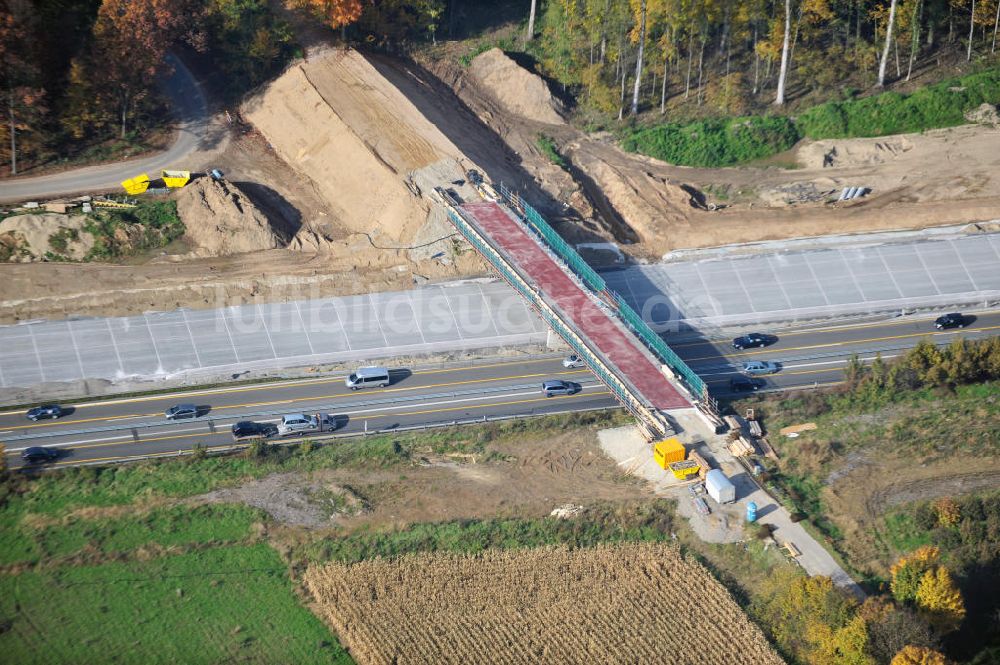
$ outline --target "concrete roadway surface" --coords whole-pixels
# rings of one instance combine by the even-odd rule
[[[166,61],[173,69],[173,73],[164,83],[164,89],[171,100],[174,115],[181,122],[174,141],[168,150],[149,157],[101,165],[84,167],[50,175],[8,179],[0,183],[0,201],[15,202],[88,192],[118,190],[122,181],[144,172],[152,178],[159,177],[160,169],[185,168],[184,159],[199,149],[202,142],[209,134],[210,116],[206,99],[198,82],[184,64],[172,54],[167,54]]]
[[[241,419],[275,423],[283,413],[328,413],[338,418],[337,434],[372,430],[500,416],[558,412],[612,406],[616,402],[586,369],[566,370],[558,358],[534,360],[507,360],[473,366],[422,371],[392,370],[393,384],[387,389],[352,391],[344,387],[343,376],[187,391],[76,404],[72,413],[58,420],[28,421],[22,409],[0,413],[0,440],[6,443],[9,464],[19,466],[21,449],[44,444],[64,451],[56,465],[113,460],[136,455],[163,454],[191,449],[194,445],[221,446],[231,444],[230,425]],[[981,312],[969,328],[938,332],[933,326],[933,315],[871,323],[815,325],[782,331],[779,340],[769,347],[739,352],[731,348],[731,337],[700,341],[678,341],[671,346],[704,377],[715,394],[728,397],[728,384],[744,360],[771,360],[781,364],[780,372],[764,378],[767,391],[834,383],[840,380],[845,360],[854,353],[869,360],[879,351],[887,359],[927,338],[944,345],[960,336],[973,339],[1000,333],[1000,311]],[[576,395],[546,398],[539,393],[542,380],[560,378],[581,384],[581,391]],[[193,403],[205,408],[207,414],[195,420],[168,422],[162,412],[178,403]],[[18,439],[25,435],[43,435],[32,439]]]

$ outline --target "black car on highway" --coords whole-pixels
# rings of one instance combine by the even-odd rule
[[[734,393],[743,392],[750,392],[758,390],[765,385],[763,380],[746,377],[735,377],[730,380],[730,391]]]
[[[777,341],[777,338],[771,335],[766,335],[762,333],[755,332],[737,337],[731,342],[734,349],[741,350],[754,347],[764,347]]]
[[[276,425],[271,423],[261,423],[250,421],[242,421],[235,423],[232,427],[232,437],[236,441],[259,438],[270,438],[277,435],[278,429]]]
[[[44,447],[29,447],[22,451],[21,457],[27,464],[40,464],[55,461],[59,455],[59,451],[55,449]]]
[[[964,315],[960,313],[949,313],[939,317],[935,321],[935,328],[940,330],[954,328],[964,328],[968,323],[968,321]]]
[[[27,411],[26,416],[29,420],[36,421],[43,419],[56,419],[64,415],[65,411],[60,405],[53,404],[43,405],[31,408]]]

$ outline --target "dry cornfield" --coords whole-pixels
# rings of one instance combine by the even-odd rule
[[[640,543],[602,546],[590,549],[545,548],[519,551],[494,550],[475,555],[429,553],[392,560],[377,559],[353,564],[329,564],[308,568],[304,581],[316,600],[315,610],[327,621],[358,663],[517,663],[657,663],[713,665],[778,664],[782,662],[758,628],[750,622],[725,589],[703,566],[683,558],[675,546]]]

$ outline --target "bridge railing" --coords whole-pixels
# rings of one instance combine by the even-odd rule
[[[505,203],[517,213],[528,226],[545,241],[546,245],[552,249],[590,289],[597,293],[603,292],[607,290],[606,282],[586,263],[573,247],[564,241],[561,237],[534,208],[527,203],[515,192],[511,190],[501,182],[499,192]]]
[[[605,282],[582,258],[571,245],[565,242],[537,211],[522,199],[518,193],[511,190],[501,183],[499,189],[501,197],[522,219],[566,264],[593,292],[613,296],[621,319],[645,344],[660,360],[678,374],[691,392],[700,399],[708,396],[707,388],[704,382],[666,343],[660,336],[653,331],[640,315],[617,294],[610,291]]]
[[[620,317],[626,324],[654,353],[660,360],[678,374],[691,392],[699,398],[707,397],[707,387],[703,380],[674,352],[658,334],[654,332],[640,315],[619,295],[615,292],[614,297]]]
[[[453,202],[448,199],[446,193],[439,193],[445,203],[449,217],[467,241],[492,264],[504,280],[525,298],[559,336],[563,338],[578,355],[586,360],[589,368],[612,393],[644,426],[651,438],[665,434],[667,425],[612,372],[607,369],[601,360],[561,318],[554,313],[542,299],[510,266],[500,253],[480,236],[477,230],[466,221]]]

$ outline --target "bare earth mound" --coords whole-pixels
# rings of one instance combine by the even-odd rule
[[[479,85],[494,97],[508,112],[529,120],[550,124],[564,124],[561,102],[554,98],[544,80],[537,75],[525,69],[498,48],[493,48],[477,56],[470,65],[469,72]]]
[[[50,252],[76,260],[82,260],[94,245],[93,235],[83,230],[88,218],[81,215],[66,216],[61,214],[32,214],[12,216],[0,222],[0,248],[10,255],[10,261],[31,261],[43,258]],[[62,238],[63,246],[53,247],[52,242],[52,235]]]
[[[359,663],[597,663],[778,664],[782,662],[725,590],[702,566],[682,558],[677,548],[664,544],[626,544],[584,549],[549,548],[518,551],[487,551],[477,555],[430,553],[389,561],[378,559],[349,565],[335,564],[309,568],[303,579],[316,601],[316,610],[325,618]]]
[[[351,231],[385,235],[395,241],[410,241],[428,221],[429,205],[411,184],[418,171],[448,159],[457,163],[465,157],[397,88],[384,78],[369,61],[354,51],[330,49],[292,67],[261,94],[244,105],[244,113],[282,159],[294,168],[302,179],[311,181],[337,222]],[[456,165],[453,170],[461,178],[462,167]]]
[[[254,251],[279,248],[287,245],[287,239],[272,228],[267,218],[234,184],[202,178],[180,191],[177,200],[178,214],[185,226],[188,239],[197,247],[196,253],[205,256],[221,256]]]

